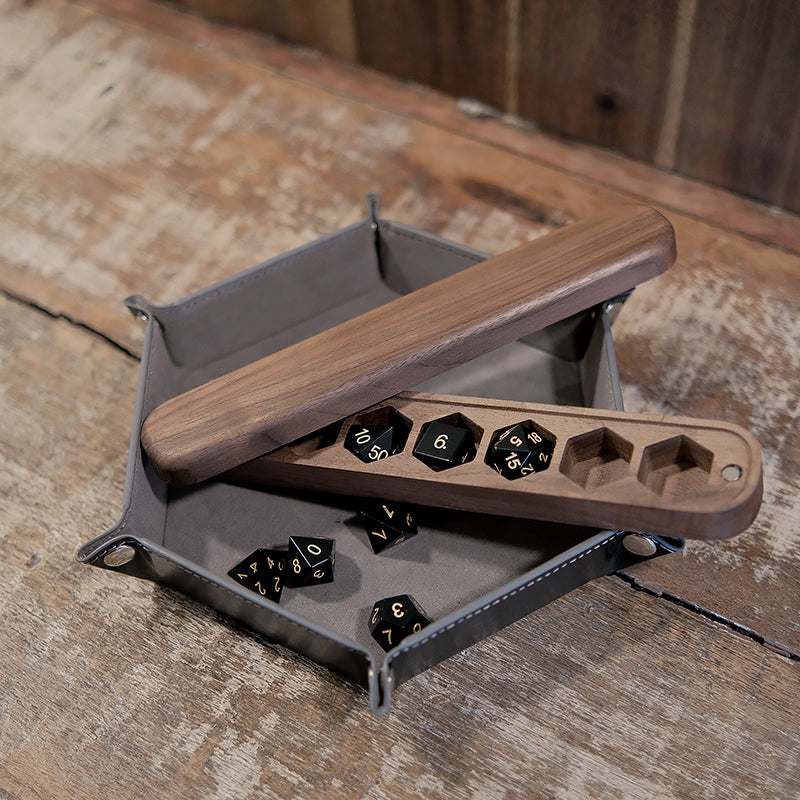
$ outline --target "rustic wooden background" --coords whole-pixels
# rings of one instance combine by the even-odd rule
[[[144,0],[0,0],[0,627],[0,798],[213,797],[796,798],[800,792],[800,583],[798,403],[800,392],[800,218],[684,178],[494,119],[471,118],[444,95],[209,23]],[[364,194],[380,190],[385,215],[494,253],[605,207],[634,198],[657,205],[676,227],[680,258],[670,273],[637,289],[615,325],[625,400],[629,409],[719,417],[750,427],[765,449],[766,488],[763,509],[750,531],[727,543],[688,543],[687,551],[590,584],[400,687],[388,718],[371,717],[364,693],[302,657],[249,634],[181,595],[74,562],[79,544],[113,524],[119,513],[143,328],[120,303],[132,291],[164,303],[364,216]]]
[[[799,212],[800,206],[800,6],[788,0],[472,0],[212,0],[177,0],[179,5],[211,17],[257,30],[462,97],[474,98],[501,112],[516,114],[552,132],[616,150],[620,153]]]

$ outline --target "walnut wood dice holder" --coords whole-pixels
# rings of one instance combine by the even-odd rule
[[[681,548],[682,540],[667,536],[640,536],[595,525],[584,527],[430,507],[417,517],[419,534],[386,554],[374,555],[358,516],[360,499],[300,489],[247,486],[213,479],[186,488],[162,482],[140,443],[143,423],[163,403],[336,327],[439,280],[450,278],[487,258],[483,254],[379,216],[375,201],[366,219],[162,308],[138,296],[127,300],[132,311],[147,320],[120,522],[80,547],[78,560],[177,589],[341,674],[368,690],[370,706],[378,714],[389,710],[394,689],[409,678],[590,579]],[[610,323],[606,300],[624,289],[600,287],[586,296],[587,308],[559,321],[538,320],[541,331],[511,342],[429,379],[424,369],[413,374],[426,392],[501,398],[512,404],[526,402],[617,409],[622,408]],[[292,591],[277,605],[234,583],[226,572],[253,550],[309,534],[336,539],[336,580],[324,586]],[[408,592],[418,599],[434,621],[387,654],[372,641],[365,623],[377,597]],[[305,421],[306,431],[292,424],[277,437],[280,445],[411,387],[377,377],[380,396],[357,392],[357,407],[331,404]],[[634,249],[660,254],[658,270],[670,262],[673,244],[669,227],[653,212],[634,211],[633,218],[649,232]],[[608,252],[601,240],[620,239],[620,229],[612,224],[593,251]],[[446,369],[433,352],[420,366]],[[250,403],[230,417],[253,412]],[[301,377],[313,383],[314,373],[306,369]],[[635,266],[636,253],[621,260]]]
[[[707,539],[731,537],[744,531],[754,520],[761,502],[762,474],[760,447],[748,431],[722,422],[469,398],[403,393],[345,420],[333,442],[313,436],[230,470],[229,479],[409,502],[462,510],[582,525],[597,525],[657,535]],[[458,417],[476,443],[476,455],[466,462],[441,471],[430,470],[414,454],[414,441],[427,423]],[[364,462],[343,447],[346,433],[392,409],[407,423],[408,444],[395,454],[380,451],[378,459]],[[526,469],[512,448],[506,460],[514,463],[513,479],[503,476],[491,463],[492,444],[504,431],[525,422],[556,445],[539,469]]]
[[[626,291],[664,271],[675,259],[675,246],[671,225],[659,214],[646,206],[622,206],[575,224],[424,287],[165,402],[148,417],[142,429],[142,443],[162,476],[171,482],[189,485],[213,476],[398,392]]]

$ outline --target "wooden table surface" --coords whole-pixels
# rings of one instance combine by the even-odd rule
[[[142,0],[88,2],[0,0],[0,582],[0,798],[254,797],[353,798],[796,798],[800,793],[800,446],[800,218],[602,152],[558,141],[508,119],[469,114],[470,105],[241,32],[225,30]],[[675,226],[680,257],[669,273],[637,289],[614,325],[625,400],[630,410],[722,418],[750,428],[764,448],[766,485],[762,510],[750,531],[729,542],[688,543],[686,551],[589,584],[398,688],[388,717],[372,717],[364,692],[295,653],[259,639],[180,594],[74,562],[77,546],[114,523],[120,511],[143,328],[120,302],[134,291],[162,304],[363,217],[365,194],[381,192],[383,215],[495,254],[605,207],[633,199],[656,205]]]

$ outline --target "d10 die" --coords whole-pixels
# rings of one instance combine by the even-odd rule
[[[425,613],[412,596],[406,594],[385,598],[375,603],[370,619],[370,630],[371,634],[384,650],[389,651],[407,636],[417,632],[430,623]]]
[[[397,453],[398,448],[397,433],[394,427],[390,425],[352,425],[345,438],[345,448],[367,464]]]
[[[389,547],[399,544],[417,533],[417,528],[410,510],[402,505],[391,503],[379,503],[361,510],[360,513],[364,521],[369,540],[373,550],[376,554]]]
[[[287,585],[295,587],[320,584],[332,582],[334,578],[335,540],[327,538],[308,537],[290,536],[287,558],[286,581]]]
[[[230,570],[228,574],[231,578],[249,589],[269,598],[276,603],[280,601],[286,570],[286,563],[287,555],[286,551],[263,548],[256,550]]]
[[[440,420],[436,420],[426,424],[413,450],[413,455],[435,471],[439,471],[460,465],[474,458],[476,451],[475,441],[471,432],[468,428],[448,423]]]
[[[553,435],[530,420],[526,420],[508,428],[495,432],[486,455],[486,463],[493,467],[505,478],[513,480],[535,472],[546,470],[550,464],[556,441]]]

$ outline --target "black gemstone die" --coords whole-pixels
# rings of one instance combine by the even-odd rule
[[[289,545],[287,557],[286,584],[294,587],[320,584],[332,582],[334,577],[335,540],[327,538],[294,536],[289,538]]]
[[[430,621],[422,609],[410,595],[400,595],[382,599],[375,603],[370,619],[369,625],[371,634],[384,650],[389,651],[407,636],[417,632],[427,625]]]
[[[411,511],[406,507],[399,504],[386,502],[374,504],[364,508],[360,512],[373,550],[376,554],[387,548],[400,543],[417,534],[417,528]]]
[[[256,550],[230,570],[228,574],[231,578],[249,589],[276,602],[280,601],[286,570],[287,551],[262,548]]]
[[[394,431],[392,427],[387,425],[352,425],[348,432],[345,441],[345,448],[351,452],[364,462],[369,463],[390,456],[394,451]]]
[[[499,430],[494,433],[485,458],[486,463],[493,467],[504,477],[510,480],[514,480],[529,474],[546,470],[550,465],[556,442],[555,436],[531,420],[526,420],[508,428]]]
[[[400,453],[405,446],[412,423],[395,409],[388,405],[359,414],[355,419],[346,433],[344,447],[367,464]]]
[[[423,427],[413,451],[414,456],[436,472],[456,466],[475,459],[477,438],[473,429],[459,413],[441,419],[426,423]]]

